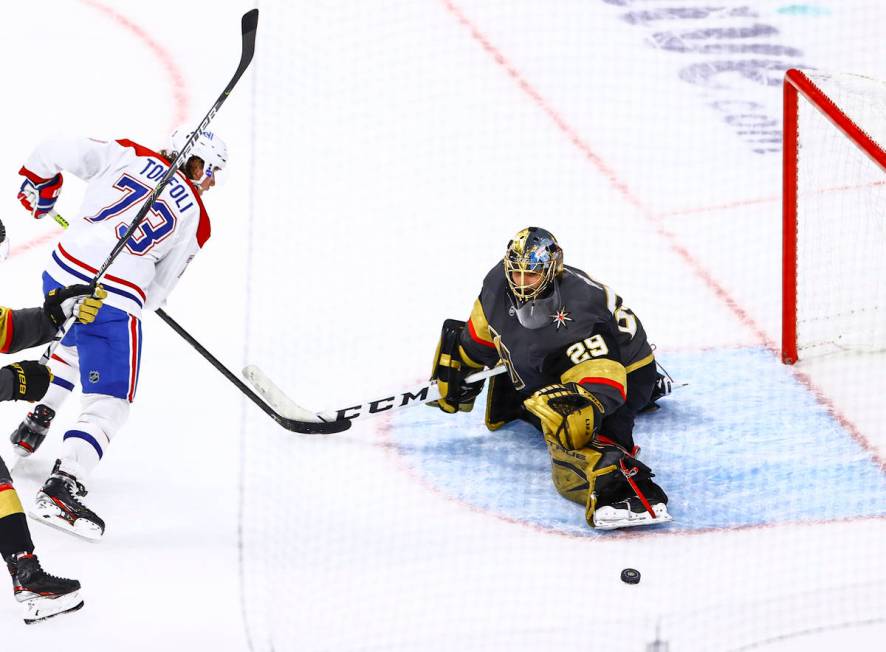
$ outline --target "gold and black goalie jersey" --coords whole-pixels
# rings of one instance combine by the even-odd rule
[[[625,401],[627,387],[626,374],[655,362],[641,322],[608,287],[593,280],[581,270],[567,266],[545,297],[521,306],[510,294],[503,265],[497,264],[487,275],[461,338],[461,350],[475,365],[494,366],[501,360],[507,365],[513,386],[525,399],[539,389],[555,383],[577,382],[596,395],[604,405],[606,413],[610,413]]]

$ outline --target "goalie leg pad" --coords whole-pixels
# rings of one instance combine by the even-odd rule
[[[667,497],[662,489],[651,480],[652,474],[646,465],[633,458],[625,451],[613,443],[604,444],[596,439],[590,447],[574,450],[566,449],[555,437],[545,437],[551,459],[553,484],[562,496],[585,507],[585,519],[590,526],[599,529],[613,529],[633,526],[663,523],[672,520],[666,509]]]

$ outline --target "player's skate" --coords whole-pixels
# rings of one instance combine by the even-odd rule
[[[80,581],[56,577],[48,574],[41,568],[38,558],[33,553],[20,553],[12,555],[6,559],[8,569],[12,578],[15,599],[25,604],[24,623],[31,624],[42,621],[52,617],[80,609],[84,603],[79,595]]]
[[[93,541],[100,539],[105,531],[105,522],[91,510],[80,502],[79,498],[87,494],[85,487],[72,475],[60,470],[61,461],[56,461],[52,474],[37,494],[35,502],[29,513],[32,517],[41,522]]]
[[[13,450],[21,457],[29,456],[37,450],[44,440],[55,415],[55,411],[47,405],[39,404],[25,418],[11,435],[10,439],[13,445]]]
[[[593,517],[593,524],[595,528],[606,530],[637,526],[661,524],[673,520],[667,510],[667,497],[663,490],[649,478],[638,478],[631,484],[636,495],[622,498],[601,506],[596,507]],[[630,478],[629,471],[625,475]]]

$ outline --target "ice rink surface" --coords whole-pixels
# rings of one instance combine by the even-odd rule
[[[301,404],[334,409],[389,394],[427,377],[443,318],[466,318],[484,276],[517,229],[536,224],[556,233],[571,263],[614,288],[641,318],[664,366],[685,386],[637,423],[636,440],[671,500],[672,524],[638,531],[601,533],[586,528],[581,508],[558,497],[550,481],[547,453],[535,432],[522,424],[487,433],[480,410],[451,417],[424,407],[378,417],[331,437],[292,435],[268,419],[156,317],[146,316],[139,393],[128,422],[89,481],[87,501],[109,524],[105,539],[94,546],[34,523],[36,549],[47,571],[81,579],[86,606],[78,614],[26,628],[10,592],[0,604],[4,649],[61,646],[75,650],[622,650],[626,651],[879,649],[886,637],[886,415],[882,353],[832,356],[787,367],[780,364],[781,164],[781,78],[786,67],[843,70],[886,79],[885,6],[877,0],[699,2],[694,0],[391,0],[383,2],[261,2],[256,62],[213,122],[232,152],[225,183],[205,197],[214,233],[171,297],[166,310],[233,370],[256,363]],[[198,122],[231,76],[239,55],[239,16],[254,4],[238,3],[53,1],[6,6],[11,29],[1,43],[5,84],[2,213],[13,247],[0,275],[0,301],[16,308],[40,303],[40,274],[59,229],[31,221],[16,201],[17,169],[35,144],[53,132],[132,139],[158,149],[174,126]],[[15,472],[16,488],[27,503],[51,468],[59,434]],[[68,177],[58,210],[76,216],[81,185]],[[11,432],[26,407],[3,403],[0,415]],[[625,566],[643,573],[636,587],[618,580]],[[883,279],[871,279],[871,291],[883,297]],[[73,399],[56,422],[76,416]]]

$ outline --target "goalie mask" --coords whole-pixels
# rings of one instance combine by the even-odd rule
[[[189,152],[189,157],[198,157],[204,161],[203,179],[193,180],[199,184],[208,177],[214,177],[216,173],[222,170],[227,163],[228,156],[226,144],[213,131],[200,131]],[[186,128],[178,128],[171,136],[169,148],[172,157],[177,156],[193,133],[193,131]]]
[[[545,295],[555,280],[563,272],[563,253],[553,234],[543,228],[530,227],[519,231],[508,244],[504,260],[505,274],[510,291],[519,304],[524,304]]]

